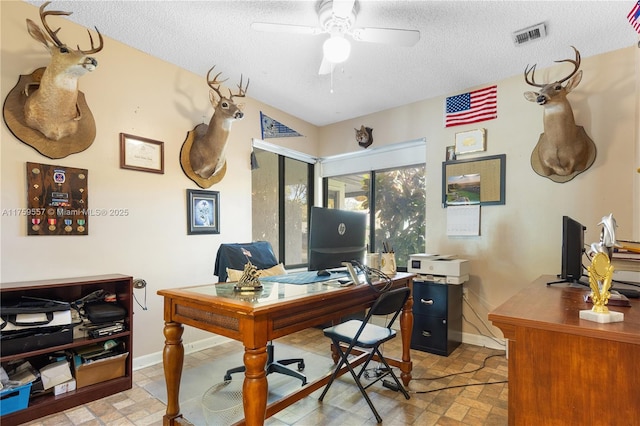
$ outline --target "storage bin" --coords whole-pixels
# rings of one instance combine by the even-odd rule
[[[30,392],[32,384],[28,383],[19,387],[0,391],[0,417],[10,413],[27,408],[29,402]]]
[[[116,355],[115,356],[94,361],[93,362],[75,365],[75,376],[77,384],[77,388],[81,388],[87,386],[105,381],[121,377],[125,375],[126,365],[126,361],[128,356],[128,352]]]

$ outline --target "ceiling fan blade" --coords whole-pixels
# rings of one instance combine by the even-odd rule
[[[253,30],[267,32],[290,33],[298,34],[311,35],[315,35],[323,33],[323,30],[317,27],[303,26],[297,25],[283,24],[269,23],[259,22],[255,22],[250,25]]]
[[[324,75],[329,74],[333,71],[334,64],[329,61],[323,56],[323,57],[318,73],[320,75]]]
[[[341,18],[345,18],[349,16],[352,11],[354,6],[355,0],[333,0],[332,10],[334,15]]]
[[[379,43],[402,46],[414,46],[420,39],[420,32],[416,30],[395,29],[381,28],[355,28],[350,33],[355,40],[360,41]]]

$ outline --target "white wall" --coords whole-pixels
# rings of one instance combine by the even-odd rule
[[[0,209],[26,208],[26,162],[32,162],[88,169],[89,209],[128,209],[128,217],[90,217],[88,236],[27,236],[26,217],[2,215],[0,223],[1,241],[0,281],[5,282],[119,273],[146,279],[148,311],[135,306],[134,327],[134,357],[161,351],[163,346],[162,299],[155,293],[160,289],[215,282],[213,274],[215,256],[220,243],[251,241],[251,182],[249,158],[252,138],[260,138],[260,110],[299,131],[306,138],[290,138],[286,143],[301,152],[316,146],[317,128],[252,99],[246,98],[245,118],[233,125],[229,141],[227,173],[224,180],[208,189],[220,192],[220,235],[187,235],[186,188],[201,189],[183,174],[179,161],[179,152],[189,130],[212,115],[205,75],[196,75],[149,56],[106,37],[104,49],[95,56],[98,61],[98,68],[80,79],[80,88],[85,94],[96,121],[97,135],[93,145],[83,152],[53,161],[13,137],[3,120],[1,134],[0,166],[1,188]],[[38,8],[25,3],[2,1],[1,6],[1,92],[3,101],[20,76],[48,63],[48,55],[43,46],[28,36],[25,21],[26,17],[38,21]],[[164,175],[119,169],[119,135],[120,131],[165,142],[165,171]],[[66,21],[60,33],[62,40],[76,40],[81,45],[88,43],[86,29]],[[186,344],[208,335],[186,326],[184,337]],[[142,302],[145,293],[136,289],[136,296]],[[231,84],[241,76],[228,75]],[[256,71],[246,70],[245,77]],[[217,67],[224,72],[224,63]]]
[[[585,242],[598,242],[600,227],[596,225],[607,213],[613,213],[619,226],[617,236],[622,239],[637,239],[640,235],[638,186],[640,178],[636,170],[640,151],[639,112],[640,83],[639,72],[640,55],[636,46],[589,58],[583,58],[581,66],[584,75],[580,84],[569,96],[577,123],[584,127],[597,146],[597,158],[590,169],[569,182],[561,184],[537,175],[530,166],[530,155],[542,130],[542,107],[524,100],[523,92],[531,89],[520,75],[498,82],[498,119],[445,129],[442,122],[444,97],[427,100],[320,128],[321,156],[336,155],[346,145],[352,150],[358,150],[352,130],[364,125],[374,128],[374,147],[424,137],[427,142],[427,203],[426,252],[431,253],[457,254],[471,261],[471,278],[467,285],[471,303],[483,316],[540,275],[560,273],[562,215],[569,215],[587,227]],[[447,237],[446,232],[446,210],[441,207],[441,172],[446,146],[453,145],[455,133],[476,128],[487,128],[487,151],[481,153],[465,154],[461,159],[506,153],[506,205],[481,207],[481,237]],[[566,65],[537,71],[537,81],[556,80],[570,71]],[[464,316],[476,323],[473,313],[465,305]],[[478,333],[466,323],[463,331],[474,334]]]
[[[228,176],[209,189],[221,192],[221,235],[187,236],[186,231],[186,188],[199,188],[184,175],[177,158],[187,132],[212,114],[203,74],[198,76],[106,38],[104,50],[96,55],[100,66],[79,83],[96,118],[97,138],[89,150],[58,160],[50,160],[16,139],[3,122],[0,137],[0,209],[26,208],[26,161],[89,169],[89,207],[94,208],[126,208],[131,214],[127,217],[91,217],[89,236],[27,236],[25,217],[2,216],[0,222],[0,281],[4,282],[113,273],[123,273],[148,280],[148,311],[136,307],[134,322],[134,358],[162,351],[162,302],[156,290],[213,282],[213,263],[219,243],[251,240],[251,198],[249,156],[252,138],[260,138],[260,110],[304,134],[305,138],[284,138],[273,142],[310,155],[325,156],[362,149],[355,142],[353,128],[363,124],[374,128],[374,146],[424,138],[427,142],[427,252],[455,253],[471,260],[470,300],[483,316],[541,274],[556,274],[560,268],[561,215],[570,215],[587,226],[586,241],[597,241],[600,217],[612,212],[619,223],[618,237],[640,239],[638,219],[640,186],[636,171],[640,154],[640,102],[638,73],[640,57],[636,46],[582,60],[584,78],[570,97],[578,124],[583,125],[598,147],[598,156],[591,169],[571,181],[560,185],[533,173],[528,159],[542,129],[542,108],[524,100],[522,93],[528,89],[521,75],[498,82],[499,118],[476,125],[443,129],[443,98],[426,100],[319,129],[247,97],[246,117],[233,125],[228,154]],[[487,151],[462,157],[507,154],[506,205],[482,207],[481,236],[470,238],[447,238],[445,210],[441,208],[441,166],[446,146],[453,144],[455,132],[481,127],[487,128]],[[48,54],[26,32],[25,18],[37,19],[37,8],[25,3],[1,1],[0,5],[1,33],[1,92],[3,101],[20,76],[46,64]],[[165,142],[165,175],[119,169],[119,132],[129,133]],[[86,40],[86,30],[69,22],[62,28],[66,37]],[[188,345],[208,335],[187,327],[183,339]],[[540,81],[565,73],[557,68],[538,71]],[[466,333],[477,333],[465,323]],[[466,306],[465,317],[474,319]],[[260,70],[246,70],[246,77]],[[240,76],[230,76],[230,83]]]

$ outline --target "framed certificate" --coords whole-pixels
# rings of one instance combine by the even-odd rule
[[[128,169],[164,174],[164,143],[162,142],[123,133],[120,133],[120,167],[124,169]]]
[[[485,151],[486,135],[485,129],[470,130],[472,131],[460,132],[455,134],[455,155],[483,151]]]

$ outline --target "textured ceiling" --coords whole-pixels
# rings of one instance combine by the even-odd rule
[[[636,0],[611,1],[359,1],[356,26],[412,29],[421,31],[421,40],[414,47],[398,47],[353,41],[350,59],[335,69],[333,75],[318,75],[326,34],[317,36],[256,32],[249,27],[255,21],[314,26],[318,24],[317,13],[318,1],[56,1],[47,8],[74,12],[68,19],[90,28],[97,27],[105,35],[151,55],[203,76],[203,91],[207,89],[204,80],[207,70],[213,65],[230,80],[225,84],[235,88],[241,73],[252,80],[247,95],[318,126],[325,125],[425,99],[462,92],[476,86],[521,74],[527,64],[537,63],[539,68],[550,66],[555,60],[573,57],[572,45],[577,47],[583,58],[637,44],[639,38],[625,18]],[[525,45],[515,46],[510,38],[513,31],[546,22],[548,37]],[[43,1],[27,1],[38,7]]]

